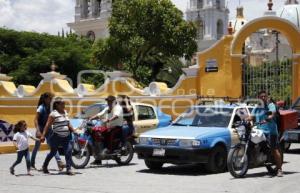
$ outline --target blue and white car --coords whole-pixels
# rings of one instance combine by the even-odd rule
[[[142,103],[132,103],[133,108],[134,112],[134,123],[136,135],[138,135],[141,133],[149,130],[167,126],[171,124],[172,120],[171,116],[162,112],[159,108],[148,104]],[[82,113],[70,120],[71,123],[74,128],[76,128],[80,127],[84,119],[86,119],[101,112],[107,105],[106,103],[96,103],[86,108]],[[101,124],[99,120],[97,124]]]
[[[150,169],[161,169],[164,163],[181,164],[205,164],[207,170],[213,173],[218,173],[226,170],[226,164],[227,154],[232,144],[236,144],[238,141],[237,133],[232,129],[233,123],[240,121],[249,116],[249,111],[247,106],[228,105],[218,106],[211,105],[213,106],[193,106],[180,116],[169,126],[142,133],[138,139],[138,144],[134,147],[139,159],[144,159],[146,166]]]

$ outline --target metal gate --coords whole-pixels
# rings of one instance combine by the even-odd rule
[[[292,90],[292,60],[286,59],[278,62],[274,61],[275,62],[264,62],[260,65],[255,66],[250,64],[243,64],[242,71],[242,86],[243,90],[242,90],[244,98],[256,98],[258,92],[262,90],[269,92],[272,99],[276,101],[280,100],[284,100],[287,105],[291,104]]]

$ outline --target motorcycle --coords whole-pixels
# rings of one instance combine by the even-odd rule
[[[108,151],[103,151],[104,146],[105,142],[105,137],[104,136],[108,131],[107,127],[102,126],[98,126],[92,121],[84,120],[80,128],[83,132],[74,136],[72,155],[72,167],[79,169],[85,168],[89,162],[91,155],[101,160],[114,160],[120,165],[128,165],[131,161],[133,157],[134,153],[133,145],[135,144],[135,140],[132,133],[127,134],[126,137],[125,142],[122,143],[122,130],[113,130],[111,136],[109,144],[107,148]]]
[[[239,138],[240,142],[232,147],[229,152],[227,162],[227,166],[230,173],[233,177],[237,178],[241,178],[245,176],[249,168],[253,168],[261,166],[265,166],[269,174],[276,176],[277,170],[274,158],[272,154],[271,149],[264,134],[261,130],[257,129],[257,125],[261,123],[259,123],[252,126],[251,123],[242,121],[244,122],[237,123],[234,127]],[[283,151],[279,148],[282,160],[283,162]]]

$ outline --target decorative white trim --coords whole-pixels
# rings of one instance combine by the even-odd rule
[[[122,71],[114,71],[112,72],[108,72],[106,73],[108,77],[112,80],[114,80],[118,78],[129,78],[133,76],[131,75],[133,74]]]
[[[197,67],[182,68],[182,70],[185,74],[187,77],[197,77],[199,69],[198,64]]]
[[[8,76],[5,74],[0,73],[0,81],[9,81],[14,77]]]
[[[63,75],[59,73],[52,71],[50,72],[44,73],[40,73],[40,74],[43,78],[44,81],[47,82],[45,81],[50,81],[54,79],[65,79],[66,77],[66,75]]]

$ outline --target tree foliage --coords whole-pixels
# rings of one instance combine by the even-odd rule
[[[58,67],[57,71],[68,76],[75,84],[77,80],[77,73],[82,70],[89,69],[95,69],[95,66],[90,64],[91,52],[92,43],[87,40],[78,38],[74,34],[70,35],[66,38],[64,38],[47,34],[40,34],[33,32],[19,32],[2,28],[0,28],[0,64],[3,73],[7,73],[14,77],[14,81],[18,84],[27,84],[36,85],[40,82],[42,78],[39,73],[49,72],[53,60]]]
[[[178,65],[182,66],[180,58],[190,59],[197,48],[196,39],[196,29],[193,23],[184,20],[182,12],[175,7],[170,0],[115,0],[113,4],[113,9],[111,18],[109,23],[110,37],[104,40],[100,40],[95,44],[93,54],[95,63],[102,68],[114,69],[119,68],[121,63],[123,68],[131,72],[136,79],[146,84],[152,80],[156,80],[159,73],[166,66]]]

